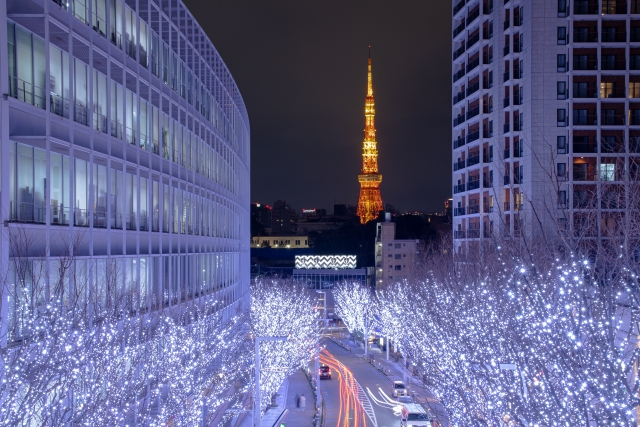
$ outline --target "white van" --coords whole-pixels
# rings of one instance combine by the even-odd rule
[[[431,422],[429,417],[427,413],[422,406],[413,403],[409,404],[402,404],[401,421],[401,427],[431,427]]]

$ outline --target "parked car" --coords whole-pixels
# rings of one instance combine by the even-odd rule
[[[331,371],[329,367],[329,366],[323,364],[323,365],[320,366],[319,371],[319,378],[322,379],[331,379]]]
[[[409,404],[404,404],[401,413],[401,427],[431,427],[432,425],[430,418],[427,413],[422,406],[412,403],[407,403]]]
[[[393,381],[392,386],[392,395],[393,397],[406,396],[407,394],[407,390],[405,385],[403,381]]]

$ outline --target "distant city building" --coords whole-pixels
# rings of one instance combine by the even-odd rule
[[[296,234],[298,227],[298,216],[295,210],[285,201],[281,200],[277,200],[273,205],[272,214],[272,234],[276,235],[287,234]]]
[[[327,215],[327,211],[326,209],[314,208],[304,208],[303,207],[302,212],[303,217],[307,218],[312,217],[320,217],[325,216]]]
[[[319,289],[329,289],[341,282],[360,283],[366,285],[370,285],[374,276],[373,272],[373,268],[356,268],[357,257],[353,255],[296,255],[295,260],[295,268],[293,271],[293,276],[294,280],[310,288]]]
[[[269,233],[272,227],[272,208],[271,206],[258,203],[253,203],[251,206],[251,214],[254,219]]]
[[[365,104],[365,134],[363,143],[362,166],[361,174],[357,177],[361,186],[358,202],[357,214],[362,224],[378,218],[379,212],[383,210],[383,205],[381,197],[380,188],[382,177],[378,170],[378,156],[375,125],[374,121],[375,115],[374,99],[372,85],[372,69],[370,53],[369,52],[368,67],[368,79],[367,94]]]
[[[272,235],[270,236],[254,236],[251,240],[251,248],[270,248],[291,249],[308,248],[308,236],[290,235],[286,235],[276,236]]]
[[[375,247],[376,286],[383,286],[386,284],[412,278],[415,271],[416,260],[416,256],[419,240],[410,239],[406,240],[399,240],[395,238],[396,223],[390,221],[390,216],[387,212],[385,222],[381,222],[377,224]]]
[[[346,204],[334,204],[334,210],[333,215],[336,216],[346,216],[348,215],[347,206]]]

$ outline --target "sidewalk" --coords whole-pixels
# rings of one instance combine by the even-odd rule
[[[301,369],[300,369],[296,371],[285,380],[278,391],[279,396],[276,397],[276,406],[269,408],[263,416],[261,423],[261,427],[278,427],[278,423],[282,423],[287,426],[300,427],[312,427],[314,418],[316,414],[312,387]],[[243,414],[244,416],[239,417],[234,427],[253,427],[253,420],[251,411]],[[296,404],[296,397],[304,394],[306,399],[305,411],[298,411]],[[281,418],[285,410],[288,412]]]

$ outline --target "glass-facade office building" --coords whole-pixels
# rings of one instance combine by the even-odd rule
[[[0,11],[0,79],[3,97],[0,101],[0,199],[3,222],[1,254],[7,275],[2,314],[12,338],[21,337],[20,307],[38,305],[34,300],[55,293],[52,283],[78,293],[91,288],[96,308],[109,305],[107,285],[115,278],[123,285],[129,310],[152,309],[211,294],[226,307],[234,308],[249,296],[249,121],[241,95],[224,62],[187,8],[178,0],[7,0]],[[57,278],[61,261],[72,258],[72,274]],[[28,291],[44,286],[45,292]]]

